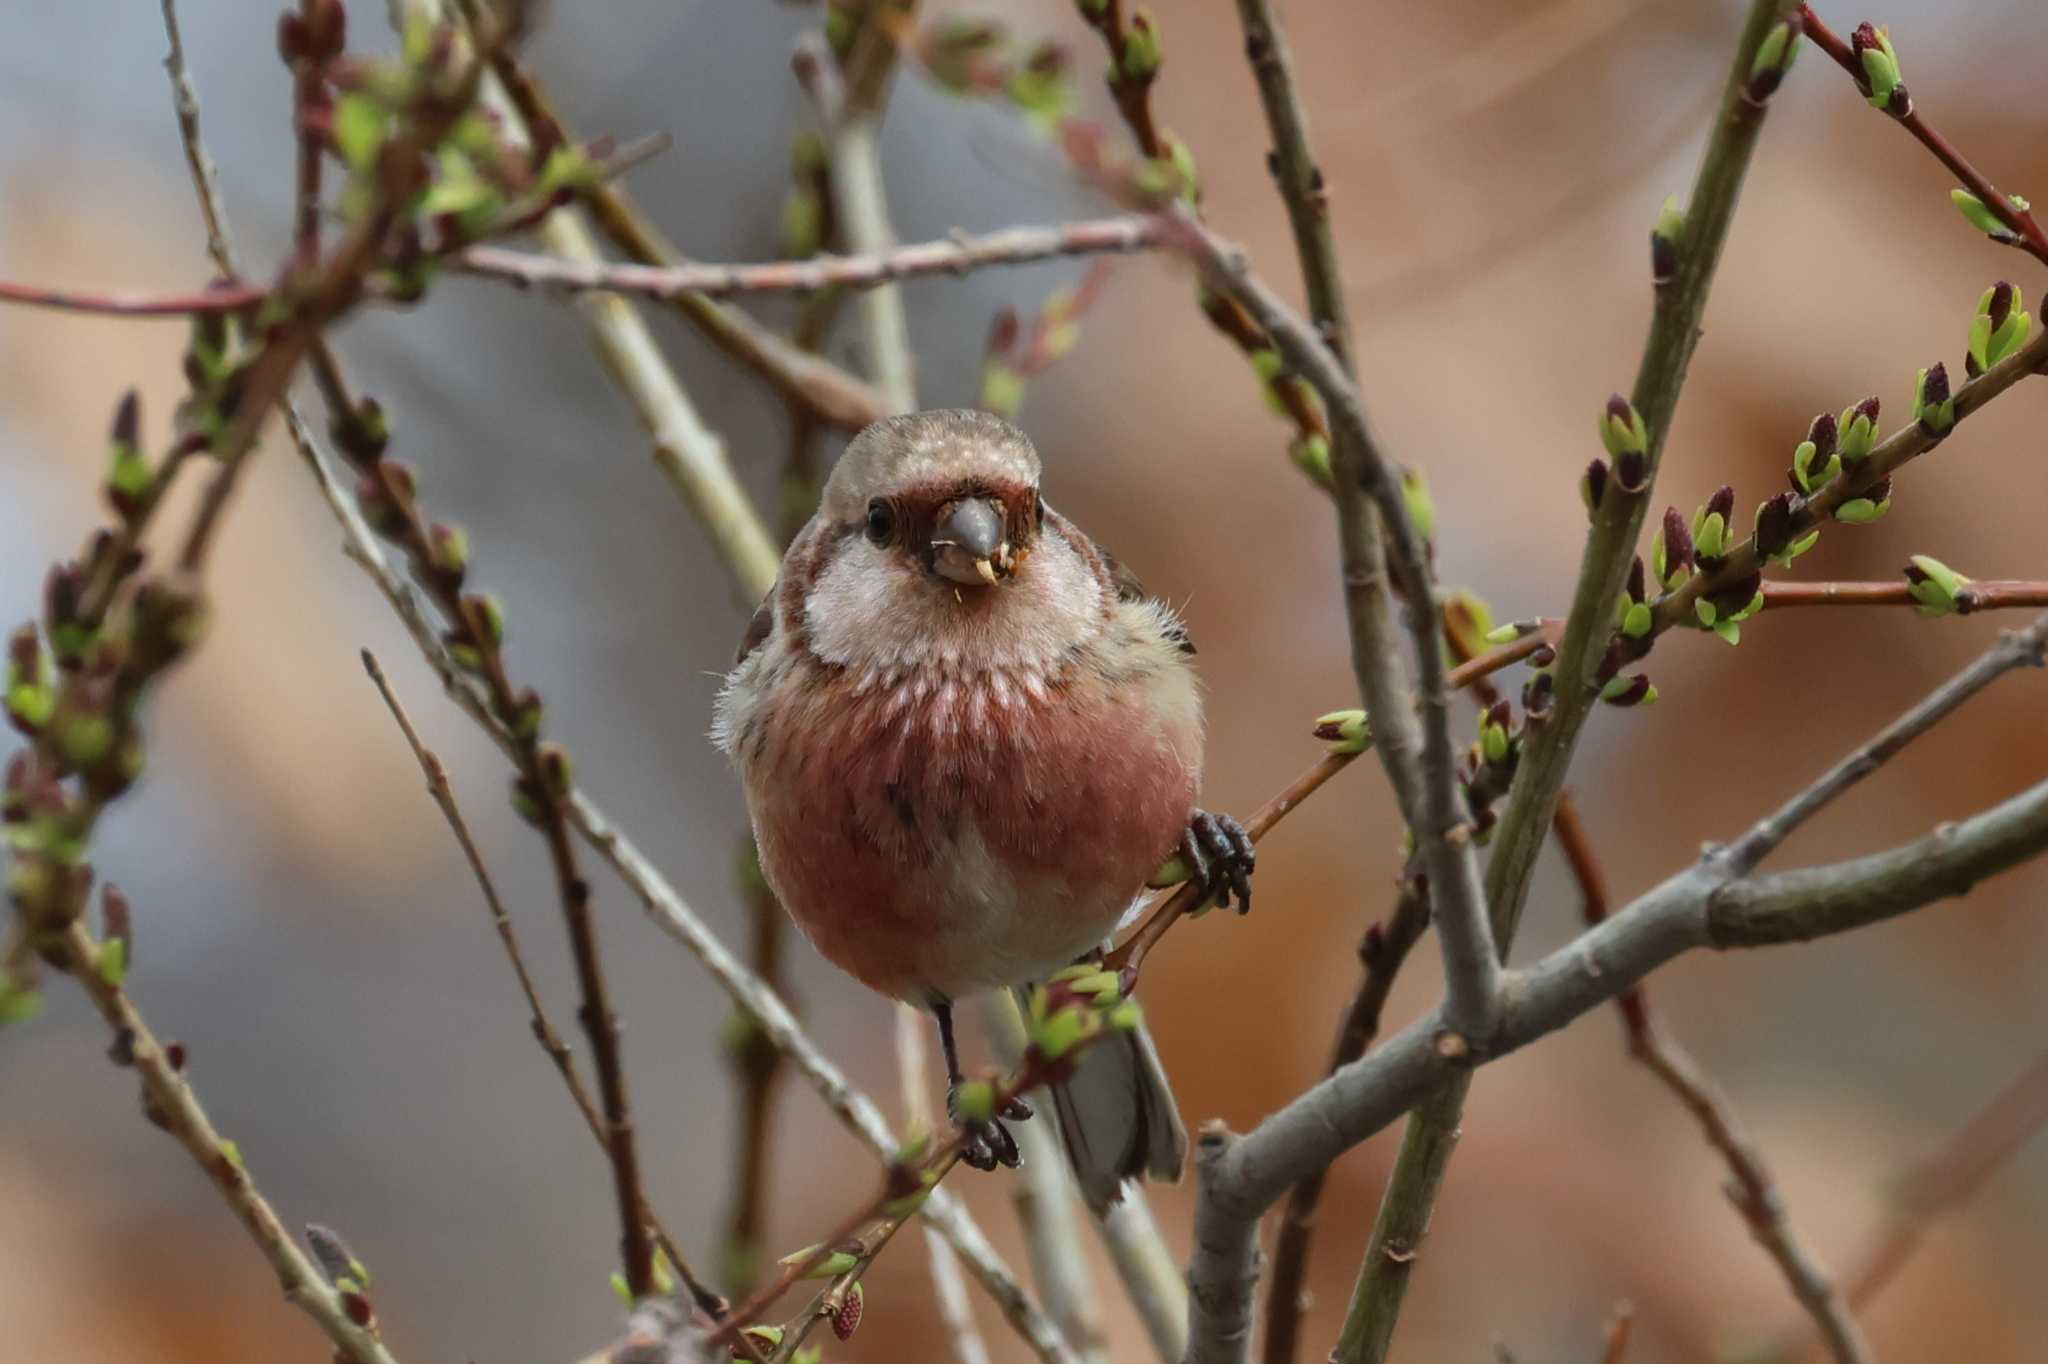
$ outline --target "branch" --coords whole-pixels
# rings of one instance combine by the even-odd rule
[[[1838,1364],[1867,1364],[1872,1359],[1867,1343],[1831,1277],[1790,1223],[1783,1200],[1759,1150],[1752,1144],[1730,1104],[1683,1046],[1652,1015],[1643,986],[1636,985],[1616,997],[1631,1055],[1669,1088],[1700,1124],[1708,1140],[1721,1154],[1732,1176],[1725,1190],[1757,1241],[1766,1249],[1828,1343]],[[1582,893],[1584,919],[1590,928],[1605,921],[1608,911],[1605,879],[1573,803],[1562,799],[1554,827]]]
[[[1725,855],[1736,871],[1745,872],[1756,866],[1807,820],[2001,676],[2021,666],[2042,667],[2048,648],[2048,615],[2043,615],[2025,630],[2005,633],[1989,651],[1901,716],[1770,815],[1761,820],[1730,848]]]
[[[1042,227],[1017,227],[977,236],[958,234],[946,240],[880,248],[857,254],[751,264],[688,263],[665,268],[587,260],[564,260],[494,247],[473,247],[453,262],[457,270],[563,295],[600,290],[671,303],[688,296],[719,298],[740,294],[776,292],[812,293],[834,288],[873,290],[899,281],[937,274],[957,276],[992,267],[1026,264],[1061,257],[1149,250],[1161,245],[1165,230],[1155,217],[1128,215]]]
[[[1795,538],[1823,522],[1845,502],[1863,495],[1909,462],[1929,452],[1952,435],[1954,428],[1936,435],[1920,422],[1911,422],[1873,447],[1868,457],[1809,496],[1795,500],[1789,515],[1789,533]],[[1754,535],[1726,554],[1720,567],[1710,572],[1695,572],[1682,586],[1657,598],[1652,607],[1652,637],[1675,625],[1694,623],[1696,600],[1759,572],[1763,566]],[[2041,372],[2048,363],[2048,328],[2043,328],[2013,353],[1958,390],[1953,398],[1956,426],[2021,380]]]
[[[935,1228],[927,1224],[922,1229],[927,1248],[936,1308],[957,1364],[989,1364],[989,1352],[975,1325],[957,1259]],[[905,1129],[912,1132],[937,1130],[926,1086],[929,1078],[929,1057],[926,1042],[927,1015],[917,1007],[899,1002],[894,1012],[894,1036],[898,1074],[904,1102]],[[1077,1343],[1055,1300],[1040,1286],[1049,1310],[1069,1341]]]
[[[1974,884],[2048,848],[2048,782],[1988,811],[1894,849],[1852,861],[1762,878],[1746,877],[1717,849],[1529,969],[1507,974],[1503,1023],[1490,1038],[1468,1039],[1449,1026],[1441,1007],[1274,1113],[1244,1138],[1212,1126],[1196,1151],[1202,1180],[1190,1270],[1193,1359],[1232,1358],[1249,1335],[1251,1298],[1258,1274],[1257,1220],[1290,1186],[1317,1173],[1424,1099],[1464,1090],[1474,1068],[1553,1030],[1604,1001],[1620,998],[1653,969],[1692,948],[1751,946],[1845,932],[1968,890]],[[1452,1134],[1456,1127],[1412,1124],[1409,1132]],[[1384,1338],[1388,1328],[1376,1326],[1367,1345]],[[1415,1168],[1441,1172],[1441,1163],[1429,1160]],[[1427,1192],[1434,1180],[1409,1185]]]
[[[1483,902],[1489,907],[1495,944],[1505,953],[1516,932],[1533,871],[1595,693],[1595,676],[1612,634],[1614,605],[1623,588],[1717,264],[1767,105],[1750,91],[1754,61],[1766,37],[1789,6],[1786,0],[1753,0],[1728,76],[1716,121],[1699,169],[1670,270],[1660,269],[1652,323],[1633,390],[1632,411],[1648,429],[1639,468],[1611,480],[1607,495],[1596,507],[1555,668],[1555,695],[1542,723],[1529,726],[1504,814],[1492,836]],[[1425,1232],[1462,1110],[1469,1073],[1461,1075],[1408,1125],[1355,1292],[1352,1317],[1371,1324],[1370,1335],[1341,1357],[1341,1364],[1379,1364],[1386,1354],[1410,1277],[1414,1249]]]
[[[1500,968],[1456,772],[1457,752],[1449,733],[1449,689],[1440,640],[1433,575],[1425,545],[1413,522],[1399,478],[1370,429],[1357,388],[1312,327],[1251,274],[1241,254],[1187,213],[1179,210],[1168,220],[1213,287],[1236,298],[1270,335],[1292,366],[1320,391],[1338,437],[1332,455],[1353,665],[1375,732],[1373,737],[1429,875],[1448,984],[1451,1017],[1470,1035],[1484,1034],[1498,1014]],[[1416,603],[1406,616],[1416,655],[1421,724],[1415,723],[1393,636],[1385,579],[1390,564]]]
[[[2011,242],[2048,265],[2048,237],[2030,212],[2006,197],[1936,130],[1925,122],[1902,86],[1885,105],[1883,111],[1920,141],[2014,236]],[[1802,4],[1799,8],[1806,34],[1849,74],[1867,99],[1871,91],[1860,60],[1853,50],[1820,19],[1810,5]]]
[[[2041,1057],[1974,1116],[1938,1150],[1904,1174],[1893,1192],[1891,1214],[1848,1276],[1845,1292],[1851,1306],[1866,1308],[1908,1263],[1931,1224],[1969,1199],[2024,1144],[2048,1124],[2048,1056]],[[1801,1354],[1801,1329],[1787,1330],[1756,1354],[1759,1360],[1789,1360]]]
[[[1080,1235],[1073,1184],[1055,1125],[1031,1120],[1013,1128],[1022,1159],[1009,1189],[1040,1298],[1083,1364],[1105,1362],[1106,1336]],[[1021,1063],[1028,1045],[1026,1028],[1009,991],[994,991],[983,996],[981,1018],[999,1064],[1013,1069]]]
[[[529,1009],[532,1034],[558,1070],[577,1109],[602,1150],[609,1150],[605,1121],[586,1086],[572,1052],[549,1018],[524,959],[514,926],[455,798],[442,759],[424,744],[372,652],[365,648],[360,654],[368,674],[421,767],[429,795],[442,812],[482,892],[489,915]],[[730,1305],[695,1275],[677,1245],[658,1220],[643,1192],[640,1215],[699,1308],[716,1321]]]
[[[1767,580],[1761,584],[1766,609],[1802,607],[1873,605],[1923,605],[1912,593],[1909,582],[1787,582]],[[2048,582],[2020,580],[1973,580],[1955,592],[1953,614],[1965,615],[1988,610],[2048,607]]]
[[[199,103],[187,68],[176,10],[176,0],[161,0],[162,17],[169,48],[164,63],[170,81],[181,142],[206,229],[209,255],[223,275],[233,279],[240,274],[235,265],[233,243],[218,186],[218,170],[201,136]]]
[[[877,391],[842,367],[790,343],[737,308],[697,294],[684,294],[667,301],[724,354],[763,377],[784,400],[797,405],[819,420],[843,430],[857,430],[889,414]],[[650,267],[673,268],[685,264],[683,254],[642,213],[622,186],[607,179],[581,189],[581,201],[602,234],[635,263]],[[494,71],[529,128],[550,128],[565,143],[570,137],[539,84],[509,52],[494,62]]]
[[[1363,1056],[1378,1033],[1384,1007],[1400,968],[1429,923],[1428,901],[1413,873],[1404,878],[1392,912],[1368,929],[1358,948],[1363,974],[1342,1021],[1325,1074],[1331,1075]],[[1290,1364],[1296,1356],[1302,1316],[1307,1309],[1305,1279],[1316,1214],[1328,1175],[1327,1166],[1292,1187],[1276,1235],[1271,1279],[1267,1294],[1263,1354],[1264,1364]]]
[[[1141,1185],[1133,1184],[1097,1221],[1097,1229],[1118,1276],[1158,1357],[1165,1364],[1178,1364],[1186,1353],[1188,1320],[1187,1289],[1179,1263],[1166,1244]]]
[[[0,303],[14,303],[82,313],[127,317],[177,317],[240,312],[264,300],[271,292],[261,285],[225,284],[192,293],[159,295],[124,293],[67,291],[47,287],[0,281]]]
[[[219,1136],[182,1071],[183,1055],[169,1055],[119,984],[119,973],[100,968],[100,947],[75,919],[52,945],[63,969],[79,982],[115,1036],[115,1063],[133,1066],[141,1078],[147,1115],[174,1137],[206,1175],[279,1276],[287,1300],[312,1319],[335,1346],[338,1357],[354,1364],[396,1364],[376,1333],[367,1297],[339,1292],[298,1247],[248,1173],[239,1149]]]

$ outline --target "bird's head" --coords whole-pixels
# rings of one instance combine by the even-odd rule
[[[837,533],[842,554],[860,556],[892,578],[909,574],[958,591],[996,589],[1012,577],[1036,546],[1042,521],[1038,456],[1024,433],[996,416],[969,410],[934,410],[887,419],[862,430],[839,459],[824,490],[820,513]]]

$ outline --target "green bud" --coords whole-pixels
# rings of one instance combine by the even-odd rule
[[[1496,766],[1505,762],[1509,751],[1509,737],[1505,727],[1495,724],[1486,724],[1482,726],[1481,745],[1482,754],[1486,762]]]
[[[1412,468],[1403,468],[1400,473],[1401,485],[1408,516],[1419,537],[1426,542],[1433,539],[1436,526],[1436,510],[1425,479],[1420,471]]]
[[[1790,67],[1796,54],[1800,39],[1788,23],[1781,21],[1772,27],[1759,47],[1752,61],[1750,75],[1753,82],[1759,78],[1775,73],[1780,75]]]
[[[855,1267],[859,1257],[845,1251],[833,1251],[822,1256],[799,1276],[803,1279],[821,1279],[835,1277]],[[796,1269],[811,1261],[821,1248],[817,1243],[780,1258],[777,1263],[787,1268]],[[993,1115],[992,1103],[988,1111],[977,1117],[970,1117],[963,1110],[962,1119],[971,1122],[985,1122]],[[975,1082],[987,1090],[986,1082]]]
[[[1696,553],[1702,557],[1721,558],[1727,551],[1727,520],[1720,512],[1709,512],[1704,515],[1694,530]]]
[[[1290,446],[1289,453],[1292,460],[1304,473],[1321,486],[1328,488],[1335,486],[1330,461],[1330,447],[1327,439],[1319,435],[1308,435],[1295,440]]]
[[[1521,636],[1520,626],[1512,622],[1486,632],[1483,637],[1486,643],[1497,645],[1504,645],[1512,642]]]
[[[1318,717],[1314,730],[1315,737],[1324,741],[1332,754],[1357,755],[1371,747],[1372,737],[1367,712],[1361,709],[1349,709],[1330,712]]]
[[[1838,420],[1839,437],[1838,452],[1844,466],[1859,462],[1869,455],[1877,440],[1881,429],[1879,424],[1880,404],[1875,396],[1844,409]]]
[[[41,1013],[42,999],[39,991],[32,989],[19,989],[0,979],[0,1026],[31,1021]]]
[[[1971,225],[1996,240],[2007,241],[2015,239],[2015,234],[1979,197],[1964,189],[1958,188],[1951,191],[1950,198],[1960,212]]]
[[[1137,999],[1127,999],[1118,1003],[1109,1010],[1105,1019],[1106,1025],[1114,1031],[1133,1032],[1142,1025],[1142,1009]]]
[[[246,1175],[247,1171],[245,1162],[237,1142],[229,1139],[220,1139],[219,1144],[220,1151],[231,1167],[238,1172]]]
[[[102,942],[97,946],[95,964],[97,972],[105,983],[118,990],[124,982],[128,965],[127,943],[124,939],[114,938]]]
[[[66,720],[60,737],[65,755],[74,764],[81,767],[89,766],[103,760],[112,750],[116,735],[113,721],[104,714],[87,712],[72,715]]]
[[[335,104],[332,123],[334,140],[344,163],[359,175],[367,173],[373,165],[388,132],[390,121],[389,112],[369,94],[357,92],[343,95]]]
[[[1631,638],[1642,638],[1650,632],[1653,623],[1651,607],[1645,602],[1637,602],[1627,605],[1621,624],[1622,633]]]
[[[1647,428],[1640,414],[1627,399],[1618,394],[1611,397],[1600,418],[1600,436],[1609,454],[1617,459],[1627,454],[1644,454],[1647,449]]]
[[[1955,422],[1955,406],[1944,364],[1938,364],[1918,371],[1914,393],[1913,417],[1932,435],[1941,435],[1950,430]]]
[[[1155,77],[1162,60],[1160,35],[1157,23],[1148,11],[1140,9],[1132,13],[1125,35],[1121,67],[1122,76],[1128,80],[1140,83],[1148,82]]]
[[[1880,519],[1889,508],[1890,502],[1888,498],[1881,502],[1874,501],[1868,498],[1856,498],[1844,502],[1834,510],[1835,519],[1851,525],[1867,525]]]
[[[1915,612],[1925,617],[1938,617],[1955,613],[1958,595],[1972,580],[1930,556],[1914,555],[1904,571],[1912,595],[1916,602]]]

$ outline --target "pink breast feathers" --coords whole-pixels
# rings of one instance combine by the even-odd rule
[[[1112,687],[1080,667],[1058,681],[983,672],[962,677],[933,671],[858,681],[845,671],[803,667],[777,685],[741,754],[764,868],[784,905],[826,957],[877,991],[916,1001],[1020,983],[1056,969],[1101,941],[1177,843],[1194,802],[1201,758],[1198,722],[1181,707],[1160,705],[1151,678],[1125,678]]]

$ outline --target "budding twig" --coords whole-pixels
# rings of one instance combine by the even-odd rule
[[[1863,605],[1916,606],[1923,604],[1906,582],[1790,582],[1766,580],[1760,586],[1767,609]],[[1954,614],[1960,615],[1996,609],[2048,607],[2048,582],[2019,580],[1972,580],[1954,594]]]
[[[264,300],[270,291],[264,286],[230,283],[191,293],[163,295],[78,291],[0,281],[0,301],[74,312],[127,317],[186,317],[204,314],[240,312]]]
[[[2013,243],[2048,265],[2048,237],[2030,210],[2021,208],[2001,192],[1937,130],[1924,121],[1914,100],[1905,100],[1903,113],[1888,103],[1884,111],[1926,147],[2013,235]],[[1850,45],[1833,32],[1806,3],[1799,8],[1806,34],[1861,86],[1865,78],[1862,65]]]

